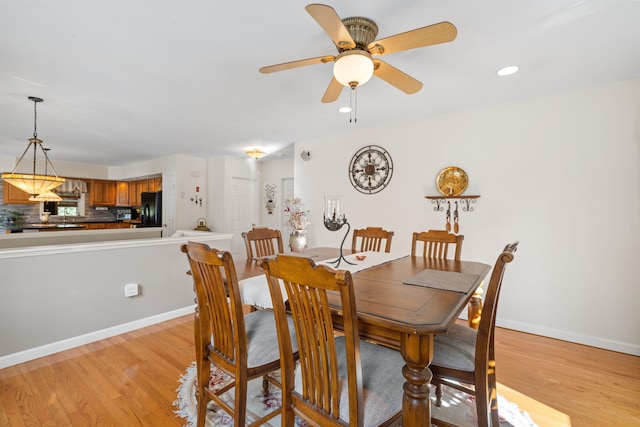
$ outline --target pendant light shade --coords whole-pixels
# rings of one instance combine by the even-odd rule
[[[60,196],[55,193],[51,191],[47,191],[45,192],[40,194],[36,196],[32,196],[28,198],[31,201],[56,202],[63,200]]]
[[[333,72],[337,81],[343,85],[353,88],[366,83],[373,76],[374,67],[371,56],[368,52],[361,50],[348,50],[339,54],[335,62]]]
[[[34,104],[34,128],[33,137],[29,139],[29,144],[17,162],[12,172],[2,174],[2,179],[12,185],[27,193],[32,197],[36,197],[41,194],[48,192],[65,182],[64,178],[58,177],[49,159],[46,151],[42,146],[42,140],[38,139],[37,134],[37,104],[44,100],[36,97],[28,97]],[[33,150],[33,170],[31,174],[23,173],[16,173],[18,166],[31,147]],[[37,157],[38,147],[44,155],[44,174],[36,173],[37,167]],[[47,166],[51,166],[54,176],[47,175]]]

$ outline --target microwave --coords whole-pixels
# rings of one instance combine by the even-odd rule
[[[131,220],[132,218],[132,213],[131,209],[117,209],[116,214],[116,219],[119,220]]]

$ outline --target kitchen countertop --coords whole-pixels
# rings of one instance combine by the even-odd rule
[[[83,220],[76,220],[78,221],[56,222],[50,222],[45,224],[41,223],[30,223],[15,225],[0,225],[0,229],[10,233],[18,233],[23,231],[44,230],[67,230],[87,228],[87,225],[94,224],[102,224],[123,223],[137,225],[142,222],[139,220],[95,220],[91,221]]]
[[[18,232],[25,230],[57,229],[77,229],[86,228],[86,225],[79,223],[49,223],[45,224],[33,223],[23,224],[19,225],[7,226],[1,227],[4,229],[13,233]]]

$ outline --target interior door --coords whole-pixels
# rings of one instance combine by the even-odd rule
[[[256,188],[257,182],[255,179],[232,177],[231,206],[231,227],[233,235],[231,243],[231,251],[234,259],[246,259],[246,253],[242,233],[251,229],[257,220]]]

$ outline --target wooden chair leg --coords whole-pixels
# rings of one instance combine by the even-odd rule
[[[487,382],[487,378],[478,378],[476,375],[476,381],[474,385],[475,391],[475,398],[478,426],[479,427],[491,427],[490,418],[490,403],[489,388]],[[497,427],[500,425],[498,424],[493,427]]]
[[[240,426],[246,426],[246,413],[247,395],[248,385],[246,377],[239,380],[236,378],[235,392],[234,411],[234,424]]]
[[[433,381],[431,382],[435,384],[436,390],[436,405],[437,407],[441,407],[442,399],[442,384],[439,382],[434,383]]]
[[[207,407],[209,399],[204,390],[204,388],[208,386],[210,377],[210,362],[206,361],[200,361],[198,365],[197,374],[198,387],[197,390],[197,427],[205,427]]]
[[[263,376],[262,389],[262,393],[264,397],[267,397],[269,392],[269,381],[267,375]]]

